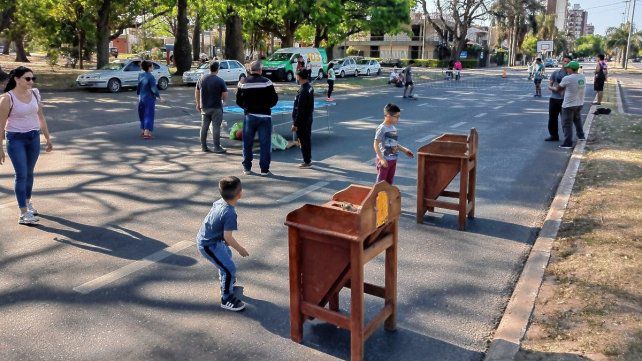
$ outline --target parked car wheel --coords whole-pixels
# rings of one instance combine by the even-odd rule
[[[294,76],[292,72],[288,71],[286,75],[286,78],[287,82],[292,82],[294,80]]]
[[[163,77],[161,77],[158,81],[158,88],[161,90],[165,90],[167,89],[169,84],[169,80],[167,78]]]
[[[381,72],[381,68],[380,67],[377,71],[376,75],[379,76],[380,76],[382,71]]]
[[[345,71],[342,70],[340,73],[340,77],[343,78],[345,78]]]
[[[367,69],[366,75],[369,76],[370,76],[370,69]]]
[[[107,87],[110,92],[115,93],[119,92],[121,89],[121,84],[120,80],[116,79],[117,78],[113,78],[109,80],[108,83]]]

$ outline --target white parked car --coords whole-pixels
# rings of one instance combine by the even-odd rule
[[[235,60],[218,60],[220,67],[217,75],[223,79],[227,83],[236,83],[247,76],[246,68],[239,62]],[[201,65],[195,70],[185,72],[183,75],[183,83],[188,84],[196,84],[203,75],[211,73],[209,69],[211,62],[209,62]]]
[[[343,58],[341,59],[336,59],[331,61],[334,65],[333,69],[334,69],[336,75],[342,78],[349,75],[357,76],[357,65],[355,60],[351,58]]]
[[[142,71],[141,66],[142,60],[138,59],[127,59],[125,60],[117,60],[106,65],[101,69],[88,72],[77,77],[76,82],[77,86],[85,88],[103,88],[115,93],[120,91],[124,87],[136,87],[138,84],[138,79],[139,75]],[[168,68],[164,65],[152,61],[153,67],[152,73],[156,79],[158,88],[163,91],[170,85],[171,79],[171,75]]]
[[[374,74],[379,75],[381,74],[381,67],[378,61],[373,59],[363,59],[358,61],[357,62],[357,66],[356,70],[358,75],[365,75],[369,76]]]

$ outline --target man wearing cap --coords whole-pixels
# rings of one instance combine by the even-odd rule
[[[243,125],[243,159],[242,164],[244,169],[243,173],[247,175],[252,174],[252,164],[253,156],[252,149],[255,135],[258,132],[260,147],[260,159],[259,164],[262,177],[270,175],[272,123],[271,114],[271,108],[275,106],[279,100],[273,84],[270,80],[262,76],[262,63],[259,61],[253,61],[250,66],[250,75],[243,81],[239,82],[236,98],[236,104],[245,110],[245,117]]]
[[[295,98],[292,116],[293,122],[292,131],[296,133],[301,145],[301,149],[303,161],[298,167],[301,168],[311,168],[311,136],[314,107],[314,90],[309,81],[309,73],[307,69],[300,69],[297,73],[297,81],[301,86]]]
[[[579,142],[585,140],[584,132],[582,128],[581,113],[584,101],[585,87],[585,79],[584,75],[577,73],[580,66],[577,61],[572,61],[564,65],[564,69],[568,75],[555,87],[549,85],[549,89],[553,91],[564,91],[564,99],[562,105],[562,110],[561,114],[562,122],[562,128],[564,136],[564,141],[559,147],[563,149],[571,149],[573,146],[573,137],[572,128],[574,124]]]

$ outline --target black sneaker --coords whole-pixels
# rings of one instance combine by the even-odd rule
[[[578,137],[578,141],[586,141],[586,138],[584,137]]]
[[[559,138],[553,137],[549,137],[544,140],[546,141],[559,141]]]
[[[202,152],[208,153],[212,153],[213,151],[210,149],[206,147],[204,148],[202,148]]]
[[[571,145],[561,144],[563,145],[559,145],[559,148],[564,149],[571,149],[574,147]]]
[[[298,168],[307,169],[312,167],[311,163],[305,163],[305,162],[300,164],[299,163]]]
[[[234,296],[233,295],[227,298],[227,300],[221,299],[221,308],[237,312],[243,310],[245,307],[245,303],[238,299]]]
[[[223,154],[227,153],[227,150],[225,148],[219,147],[215,149],[214,148],[213,152],[219,154]]]

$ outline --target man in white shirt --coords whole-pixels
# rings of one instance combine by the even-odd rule
[[[559,92],[564,89],[564,99],[562,105],[562,110],[561,114],[562,122],[562,128],[564,135],[564,141],[559,147],[563,149],[571,149],[573,146],[573,140],[572,127],[575,126],[577,137],[579,141],[585,141],[585,136],[582,128],[581,115],[581,111],[584,103],[585,85],[586,81],[584,75],[578,73],[580,66],[577,61],[572,61],[563,66],[567,74],[556,87],[550,86],[548,89]]]

